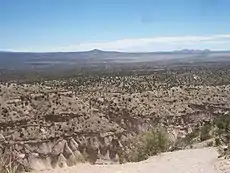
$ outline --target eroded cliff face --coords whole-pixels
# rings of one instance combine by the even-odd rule
[[[100,86],[95,85],[93,88],[88,88],[88,92],[80,92],[55,86],[39,85],[41,84],[34,85],[2,84],[0,96],[0,141],[1,153],[11,152],[18,157],[20,164],[37,169],[43,169],[70,166],[74,165],[79,162],[88,161],[92,163],[102,164],[120,162],[120,156],[126,149],[129,140],[136,137],[140,133],[147,131],[157,125],[166,127],[171,136],[172,141],[184,136],[192,131],[195,127],[199,126],[206,121],[210,121],[215,116],[228,112],[230,107],[230,85],[216,86],[195,86],[173,87],[166,89],[160,88],[142,92],[143,93],[136,92],[130,93],[117,91],[120,86],[113,88],[106,92],[100,92]]]

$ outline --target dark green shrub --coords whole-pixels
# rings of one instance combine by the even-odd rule
[[[226,114],[222,115],[214,119],[214,123],[218,130],[217,129],[217,134],[220,135],[227,135],[227,139],[229,142],[230,136],[229,138],[230,128],[230,116],[229,114]]]
[[[150,157],[159,153],[167,151],[170,145],[170,141],[167,133],[166,130],[160,128],[156,128],[158,129],[155,129],[140,135],[131,142],[131,147],[130,152],[126,155],[126,159],[129,161],[135,162],[144,160]]]
[[[211,124],[205,124],[201,129],[200,136],[200,140],[203,141],[210,139],[212,137],[210,133],[210,132],[212,128]]]

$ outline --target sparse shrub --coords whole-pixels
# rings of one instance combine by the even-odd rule
[[[217,146],[221,145],[221,142],[219,138],[217,136],[215,139],[215,145]]]
[[[194,143],[195,142],[201,141],[205,141],[214,137],[215,141],[212,145],[218,146],[223,144],[227,145],[230,141],[230,115],[226,115],[224,114],[217,117],[213,120],[213,122],[206,123],[202,126],[199,128],[193,130],[193,132],[187,135],[186,136],[183,140],[184,145],[190,145]]]
[[[217,133],[219,136],[223,136],[223,134],[226,138],[226,142],[228,143],[230,139],[230,133],[229,135],[230,129],[230,116],[229,114],[225,114],[223,115],[222,115],[218,117],[214,120],[214,124],[215,124],[218,130],[217,129]]]
[[[170,145],[170,141],[167,133],[166,130],[165,130],[161,128],[157,128],[155,129],[140,135],[131,142],[130,150],[129,150],[128,154],[122,156],[128,161],[130,161],[135,162],[144,160],[151,156],[155,155],[159,153],[167,151]],[[124,160],[123,157],[122,160]]]
[[[212,137],[210,133],[212,127],[211,124],[205,124],[201,129],[200,136],[200,140],[203,141],[210,139]]]
[[[193,143],[194,139],[198,138],[199,136],[199,129],[194,129],[191,133],[187,134],[183,140],[183,142],[186,144],[184,145],[189,145]]]
[[[219,157],[224,156],[226,157],[224,158],[229,158],[230,154],[230,116],[229,114],[225,114],[220,116],[215,119],[214,118],[214,123],[217,128],[217,136],[215,140],[217,146],[222,145],[224,144],[228,147],[224,148],[219,147],[218,151],[220,155]]]

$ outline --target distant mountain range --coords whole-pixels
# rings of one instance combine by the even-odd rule
[[[189,53],[208,53],[212,51],[208,49],[200,50],[188,49],[184,49],[182,50],[177,51],[179,50],[173,51],[176,52]]]
[[[72,66],[79,66],[83,65],[86,66],[90,64],[111,63],[121,63],[142,62],[177,61],[181,62],[182,61],[230,61],[230,51],[219,51],[217,52],[208,50],[192,50],[186,49],[178,51],[166,52],[147,52],[133,53],[125,52],[109,51],[105,51],[94,49],[95,50],[80,52],[59,52],[43,53],[21,52],[0,52],[0,69],[27,69],[42,68],[46,68],[54,66],[65,67]]]

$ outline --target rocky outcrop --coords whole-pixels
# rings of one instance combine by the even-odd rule
[[[122,149],[122,146],[118,138],[111,136],[102,137],[100,136],[83,136],[79,137],[68,137],[56,139],[37,140],[23,141],[17,141],[19,142],[11,141],[2,141],[2,148],[4,148],[5,152],[10,152],[17,156],[22,161],[27,163],[34,169],[41,169],[61,167],[70,166],[74,165],[79,162],[89,161],[92,163],[100,162],[100,161],[113,163],[115,162],[119,162],[119,153]]]

